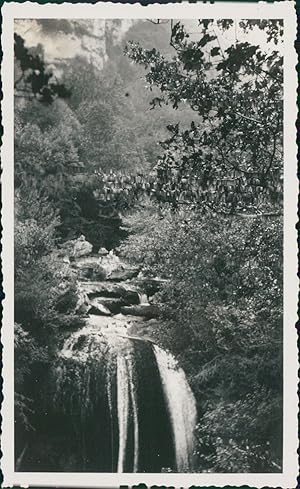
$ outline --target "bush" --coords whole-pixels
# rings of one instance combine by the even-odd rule
[[[272,398],[266,389],[259,389],[258,385],[254,391],[246,395],[244,399],[233,402],[221,402],[207,410],[197,428],[198,444],[197,451],[202,469],[214,472],[272,472],[281,470],[281,436],[278,436],[278,426],[282,429],[282,404],[278,398]]]
[[[28,437],[28,432],[35,430],[35,417],[41,406],[42,389],[45,377],[53,360],[61,334],[66,328],[82,326],[83,322],[81,318],[75,316],[74,311],[77,300],[74,276],[69,268],[58,256],[56,252],[56,230],[59,223],[57,213],[46,198],[33,186],[29,192],[27,186],[22,186],[18,193],[16,203],[15,238],[15,389],[16,450],[18,454],[22,451]]]
[[[273,425],[271,435],[269,424],[263,422],[264,418],[281,420],[282,410],[282,221],[277,218],[203,217],[199,214],[183,210],[176,214],[168,211],[159,215],[153,209],[133,214],[126,219],[132,233],[119,250],[131,261],[142,263],[144,274],[169,279],[155,299],[164,303],[162,322],[155,325],[154,335],[161,344],[178,355],[186,372],[197,399],[199,415],[200,468],[210,471],[243,471],[250,467],[252,471],[271,471],[280,466],[280,452],[281,426],[280,422]],[[232,457],[233,465],[226,467],[228,457]],[[243,418],[248,429],[242,426]]]

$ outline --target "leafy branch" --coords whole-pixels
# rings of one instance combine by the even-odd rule
[[[23,38],[15,33],[14,36],[14,49],[15,57],[18,62],[18,65],[21,72],[17,79],[15,80],[14,85],[16,92],[16,96],[20,98],[28,96],[29,99],[36,98],[41,102],[47,104],[51,104],[56,97],[64,98],[68,98],[71,94],[70,90],[66,88],[64,84],[58,82],[51,71],[46,66],[40,55],[33,55],[26,46]]]

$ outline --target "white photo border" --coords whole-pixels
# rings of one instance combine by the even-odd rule
[[[1,339],[3,347],[3,388],[1,449],[3,453],[1,467],[4,476],[3,487],[20,486],[88,487],[107,488],[145,483],[148,487],[159,485],[187,488],[191,486],[223,486],[279,487],[286,489],[295,487],[298,474],[298,427],[297,420],[298,408],[297,385],[298,356],[296,331],[298,283],[297,272],[297,234],[296,230],[297,216],[297,147],[296,142],[297,92],[296,52],[294,46],[296,35],[296,19],[295,2],[288,0],[271,3],[261,2],[256,3],[218,2],[211,4],[184,2],[180,4],[153,4],[147,6],[106,2],[74,4],[69,3],[41,5],[33,2],[15,3],[5,3],[2,7],[3,22],[2,27],[2,48],[3,52],[2,75],[3,100],[2,105],[3,143],[1,151],[2,169],[2,224],[3,228],[2,245],[3,286],[4,290],[2,332]],[[283,452],[283,473],[192,473],[184,474],[164,473],[110,474],[102,473],[14,472],[14,425],[13,410],[14,388],[13,376],[14,270],[13,240],[14,216],[13,91],[13,35],[15,18],[127,18],[131,19],[140,18],[192,18],[283,19],[284,23],[284,330],[283,347],[284,351]]]

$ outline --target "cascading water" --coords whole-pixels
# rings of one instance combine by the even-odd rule
[[[194,433],[197,417],[196,404],[194,396],[188,384],[184,371],[178,367],[177,363],[173,356],[154,345],[154,351],[162,382],[164,392],[170,416],[173,432],[175,448],[177,471],[182,472],[188,471],[193,466]]]
[[[137,472],[138,470],[138,465],[139,443],[139,437],[138,414],[138,409],[137,400],[134,383],[133,378],[133,366],[130,358],[129,368],[128,370],[129,376],[129,380],[131,400],[133,412],[134,435],[134,455],[133,468],[133,472]]]
[[[126,360],[118,354],[117,361],[117,409],[118,413],[119,433],[119,445],[118,468],[118,472],[120,473],[124,472],[125,464],[126,450],[128,431],[129,405],[129,395],[128,374],[126,366]]]
[[[194,397],[183,372],[172,355],[164,351],[149,341],[97,330],[96,326],[86,326],[82,330],[72,334],[65,342],[59,356],[59,363],[53,370],[55,381],[54,406],[57,411],[63,412],[68,420],[71,416],[75,440],[72,445],[72,455],[76,460],[76,467],[81,471],[114,472],[158,472],[166,469],[179,472],[191,471],[193,464],[194,432],[196,421],[196,406]]]
[[[139,303],[142,304],[149,304],[148,298],[146,294],[144,293],[140,293],[138,294],[139,298]]]

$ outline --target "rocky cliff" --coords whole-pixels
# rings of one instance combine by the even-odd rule
[[[98,19],[15,19],[15,32],[23,37],[28,47],[39,47],[43,50],[46,61],[52,65],[58,75],[67,61],[77,56],[87,59],[95,68],[101,70],[107,57],[108,43],[117,44],[135,21],[128,19],[116,19],[110,20]]]

